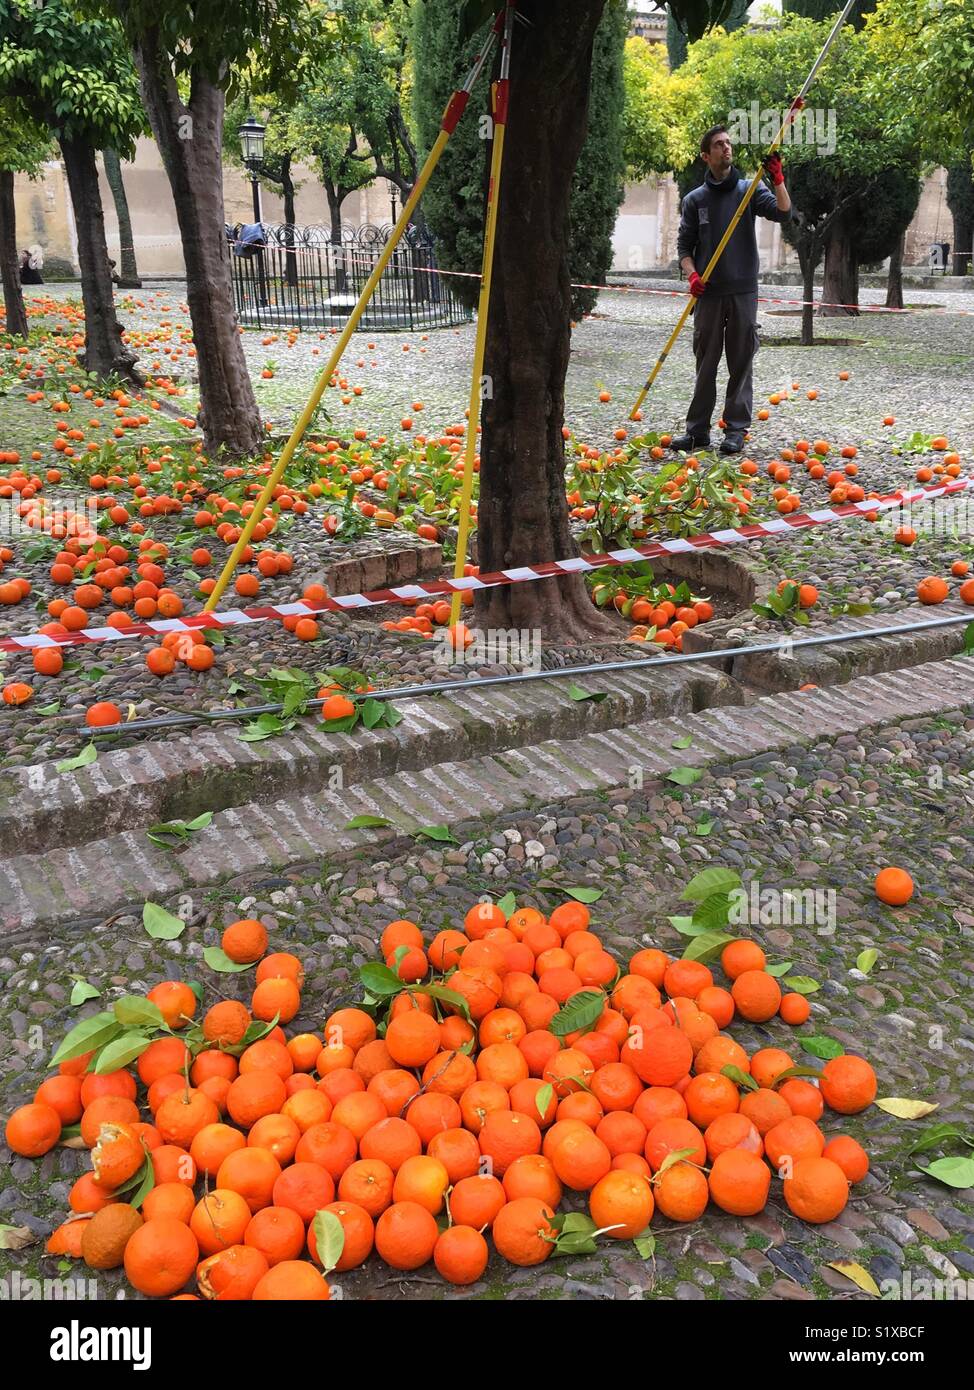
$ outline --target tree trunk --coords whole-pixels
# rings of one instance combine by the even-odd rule
[[[142,379],[135,369],[136,356],[122,342],[122,328],[115,314],[113,285],[106,240],[103,210],[99,191],[95,148],[82,139],[70,140],[62,136],[59,141],[65,167],[76,227],[84,309],[86,338],[83,364],[86,370],[104,379],[114,375],[142,384]]]
[[[829,317],[858,316],[858,268],[852,239],[847,233],[844,216],[840,216],[832,226],[826,245],[823,292],[824,305],[818,310],[822,316]]]
[[[801,334],[800,341],[802,346],[814,346],[814,278],[820,254],[819,247],[813,243],[806,248],[798,247],[799,260],[802,273],[803,293],[802,291],[803,304],[801,314]]]
[[[512,56],[509,122],[505,142],[485,363],[487,378],[482,418],[478,559],[485,572],[578,555],[570,528],[564,476],[564,387],[570,352],[569,210],[573,172],[585,138],[594,35],[605,0],[564,0],[555,8],[539,0],[525,0],[519,7],[532,24],[517,30]],[[581,575],[496,587],[476,595],[476,616],[480,627],[541,629],[546,640],[569,641],[610,637],[619,631],[593,606]]]
[[[341,208],[345,192],[329,180],[324,180],[324,186],[329,208],[332,246],[336,248],[332,254],[332,264],[334,268],[335,289],[336,293],[345,293],[349,285],[345,267],[342,236]]]
[[[946,200],[952,216],[953,230],[952,261],[952,273],[957,276],[967,275],[972,263],[972,248],[974,244],[974,181],[971,170],[972,155],[949,168],[946,184]]]
[[[952,272],[955,276],[967,275],[972,263],[972,242],[974,242],[974,218],[955,213],[953,217],[953,240],[952,257],[953,261]]]
[[[112,193],[119,228],[120,250],[120,265],[119,286],[126,288],[141,288],[142,282],[138,273],[130,214],[119,157],[115,149],[107,148],[102,151],[106,177]]]
[[[265,437],[245,358],[233,297],[223,195],[221,142],[225,100],[223,90],[196,68],[191,71],[188,105],[184,105],[156,31],[150,30],[135,44],[135,59],[140,73],[143,102],[167,171],[174,199],[186,268],[187,294],[197,356],[200,397],[199,421],[206,451],[211,456],[221,449],[236,459],[262,451]]]
[[[28,325],[19,272],[19,258],[16,237],[16,228],[13,171],[0,169],[0,275],[6,312],[5,325],[6,332],[12,336],[26,338],[28,333]]]
[[[287,249],[285,257],[285,279],[287,284],[293,288],[298,286],[298,273],[297,254],[294,249],[294,229],[296,222],[295,199],[295,188],[291,173],[292,154],[286,151],[281,160],[281,177],[285,224],[284,242]]]
[[[905,248],[906,231],[904,229],[890,258],[886,300],[886,307],[898,309],[903,309],[903,295],[902,270]]]

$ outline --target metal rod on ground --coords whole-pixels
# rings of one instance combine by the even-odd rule
[[[715,649],[693,653],[601,663],[592,663],[571,667],[454,681],[426,683],[369,692],[369,698],[380,700],[408,698],[538,680],[550,680],[572,676],[729,659],[736,657],[778,652],[782,648],[780,641]],[[137,721],[91,730],[92,737],[110,737],[128,733],[229,720],[239,720],[267,713],[280,713],[284,705],[276,703],[231,710],[201,711],[172,717]],[[830,634],[792,641],[791,650],[904,634],[974,622],[969,613],[927,620],[916,624]],[[307,700],[307,709],[320,707],[325,699]]]
[[[768,150],[771,155],[779,148],[787,128],[797,113],[833,42],[851,10],[855,0],[847,0],[844,10],[838,17],[823,47],[797,96],[785,116],[777,135]],[[661,369],[695,304],[695,296],[689,295],[683,310],[670,336],[660,354],[630,413],[630,420],[636,420],[643,402]],[[706,267],[701,277],[704,282],[708,281],[751,200],[763,175],[763,167],[760,163],[752,181]]]
[[[312,419],[313,415],[355,329],[398,243],[409,224],[412,214],[443,151],[466,107],[470,94],[496,40],[498,27],[495,23],[462,86],[453,93],[442,117],[440,130],[409,197],[403,205],[399,218],[314,388],[246,522],[235,546],[204,607],[205,612],[212,612],[226,588],[253,534]]]
[[[461,578],[464,572],[468,547],[475,452],[477,445],[476,423],[480,414],[481,384],[485,352],[497,217],[508,104],[510,54],[515,12],[514,4],[508,2],[505,11],[499,79],[492,92],[493,143],[488,191],[476,336],[470,388],[463,483],[460,503],[454,577]],[[451,601],[450,625],[456,625],[460,616],[462,594],[457,591]]]

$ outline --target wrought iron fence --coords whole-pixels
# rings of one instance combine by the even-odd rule
[[[261,327],[328,327],[344,325],[391,235],[392,225],[343,227],[341,243],[334,242],[330,228],[262,224],[263,242],[245,242],[227,229],[236,310],[243,325]],[[397,245],[359,323],[367,331],[414,329],[457,325],[469,321],[473,314],[456,296],[449,282],[437,273],[433,238],[410,227]]]

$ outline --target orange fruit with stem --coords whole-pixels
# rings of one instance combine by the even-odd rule
[[[687,1162],[677,1161],[656,1176],[653,1187],[656,1206],[663,1215],[674,1221],[688,1222],[697,1221],[706,1209],[709,1199],[709,1188],[707,1178],[698,1168]]]
[[[449,1183],[449,1175],[444,1165],[436,1159],[428,1155],[416,1155],[408,1158],[403,1162],[395,1176],[393,1191],[394,1203],[411,1203],[420,1205],[435,1216],[443,1209],[444,1199]]]
[[[706,1163],[706,1148],[704,1137],[699,1128],[690,1121],[673,1118],[660,1121],[648,1131],[644,1154],[654,1172],[658,1171],[668,1156],[672,1153],[687,1151],[684,1156],[690,1163],[702,1165]]]
[[[487,1265],[489,1254],[487,1243],[479,1231],[469,1226],[455,1225],[440,1234],[433,1251],[433,1257],[437,1270],[448,1283],[463,1286],[476,1282],[482,1275]]]
[[[606,1174],[589,1193],[589,1211],[597,1226],[610,1238],[620,1240],[633,1238],[647,1228],[656,1206],[651,1184],[646,1178],[616,1169]]]
[[[777,1077],[782,1073],[794,1067],[795,1063],[791,1056],[782,1049],[770,1047],[757,1050],[751,1057],[750,1066],[751,1075],[760,1088],[773,1088]]]
[[[252,1020],[249,1012],[240,1001],[226,1000],[218,1003],[210,1008],[204,1016],[202,1024],[203,1037],[208,1041],[220,1046],[234,1046],[241,1042]],[[178,1070],[178,1066],[170,1069]]]
[[[201,1091],[194,1088],[184,1088],[166,1097],[155,1114],[154,1122],[164,1142],[188,1147],[197,1133],[205,1126],[219,1122],[220,1113],[214,1101]]]
[[[739,1094],[734,1082],[720,1073],[702,1072],[693,1077],[683,1094],[690,1120],[701,1129],[705,1129],[714,1120],[722,1115],[736,1113],[739,1107]]]
[[[499,1254],[513,1264],[524,1267],[540,1264],[550,1257],[554,1249],[555,1232],[551,1225],[554,1214],[550,1206],[536,1198],[521,1198],[504,1205],[494,1219],[491,1230],[495,1246]]]
[[[253,964],[265,954],[268,944],[267,930],[262,923],[254,919],[241,919],[227,927],[222,935],[221,946],[225,954],[237,964]]]
[[[359,1206],[353,1202],[337,1201],[325,1205],[322,1209],[333,1213],[341,1223],[344,1235],[344,1243],[341,1256],[334,1268],[341,1272],[360,1266],[372,1251],[374,1243],[374,1224],[371,1217]],[[314,1221],[308,1228],[308,1250],[313,1260],[318,1260]]]
[[[189,1221],[189,1226],[203,1255],[210,1255],[241,1242],[252,1215],[250,1208],[242,1195],[235,1191],[217,1188],[204,1194],[195,1206]]]

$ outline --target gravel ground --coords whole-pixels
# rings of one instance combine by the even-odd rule
[[[864,341],[854,348],[798,346],[798,320],[762,308],[762,328],[785,346],[767,347],[755,361],[755,406],[775,390],[798,381],[802,388],[755,427],[748,451],[761,465],[801,436],[857,445],[860,484],[881,493],[912,483],[920,456],[896,452],[914,432],[946,433],[970,472],[974,439],[974,400],[967,388],[974,360],[971,318],[955,314],[863,315],[851,328],[832,319],[817,325],[825,335],[852,334]],[[321,641],[305,647],[273,623],[228,636],[210,673],[182,670],[161,682],[144,668],[145,641],[72,652],[61,677],[36,677],[29,656],[10,654],[0,664],[4,681],[29,679],[36,691],[30,706],[0,713],[0,767],[76,752],[81,714],[95,699],[112,699],[142,717],[172,709],[217,709],[234,697],[231,687],[285,664],[317,670],[336,662],[362,665],[376,685],[442,679],[445,669],[423,640],[379,629],[384,611],[351,622],[323,615]],[[947,573],[954,559],[974,560],[968,513],[929,504],[912,517],[921,537],[909,550],[892,544],[889,523],[845,522],[747,546],[747,562],[772,587],[784,576],[816,584],[821,593],[811,624],[821,629],[850,603],[893,611],[914,601],[916,584],[927,573]],[[474,329],[470,326],[428,333],[356,334],[344,364],[351,404],[329,391],[330,429],[343,436],[361,422],[396,437],[402,416],[411,415],[417,430],[462,419]],[[616,291],[604,293],[596,313],[577,327],[568,378],[568,423],[580,438],[606,447],[675,316],[678,300],[669,295]],[[150,369],[183,384],[184,397],[165,403],[177,412],[193,412],[194,368],[182,285],[157,283],[119,300],[120,316]],[[287,334],[247,331],[243,340],[262,410],[275,431],[288,428],[326,354],[330,335],[305,331],[290,345]],[[323,537],[316,515],[295,519],[283,542],[296,558],[292,574],[264,582],[261,597],[279,603],[298,597],[342,546]],[[644,407],[644,427],[677,430],[693,376],[687,334]],[[17,448],[26,458],[38,442],[38,413],[17,390],[0,398],[0,448]],[[648,654],[643,644],[553,649],[544,656],[549,666]],[[56,590],[47,577],[49,559],[25,560],[28,545],[18,541],[8,573],[31,579],[40,610]],[[734,616],[748,643],[782,628],[751,613],[736,615],[718,590],[717,617]],[[132,434],[151,447],[186,436],[182,426],[149,410],[150,424]],[[29,601],[0,611],[0,635],[29,630],[42,619]],[[909,301],[974,311],[974,294],[908,291]],[[76,332],[74,285],[54,285],[44,293],[65,308],[64,331]],[[806,509],[827,503],[827,487],[795,475]],[[152,534],[168,542],[186,525],[177,518],[153,518]],[[172,563],[167,578],[192,610],[194,586]],[[639,289],[672,289],[673,281],[646,281]],[[863,304],[882,301],[881,291],[863,290]],[[896,413],[896,427],[881,426],[886,410]],[[272,380],[259,375],[269,360],[275,362]],[[597,400],[603,386],[613,395],[609,405]],[[44,443],[45,465],[58,461]],[[768,286],[771,295],[795,291]]]
[[[133,916],[19,945],[0,958],[0,1067],[5,1111],[28,1098],[43,1072],[43,1058],[81,1014],[176,975],[246,999],[247,975],[213,978],[200,956],[226,923],[242,915],[261,916],[270,930],[272,949],[296,950],[308,970],[302,1010],[293,1027],[319,1030],[329,1009],[356,999],[356,968],[374,956],[381,927],[397,916],[417,920],[428,934],[457,923],[479,895],[515,892],[520,902],[550,907],[565,896],[545,883],[598,885],[605,893],[593,909],[593,927],[622,958],[647,943],[678,952],[681,943],[666,916],[680,911],[680,888],[704,861],[735,868],[762,890],[834,892],[834,933],[801,919],[748,929],[775,959],[821,983],[806,1032],[829,1035],[873,1061],[883,1095],[937,1102],[932,1120],[901,1121],[875,1107],[828,1129],[853,1133],[871,1154],[872,1169],[835,1223],[813,1229],[792,1218],[775,1187],[767,1211],[746,1221],[711,1212],[688,1228],[655,1217],[656,1257],[643,1263],[628,1244],[518,1272],[493,1258],[483,1281],[464,1292],[445,1291],[431,1267],[398,1277],[373,1262],[340,1280],[344,1297],[794,1300],[863,1297],[831,1263],[857,1261],[892,1297],[944,1296],[944,1281],[974,1277],[974,1189],[954,1190],[920,1174],[907,1150],[920,1132],[940,1120],[971,1126],[974,1098],[971,936],[974,925],[974,706],[933,719],[922,715],[882,729],[712,767],[691,790],[653,781],[638,791],[579,796],[557,805],[527,804],[518,815],[455,825],[456,845],[444,847],[388,839],[347,859],[298,865],[282,876],[243,878],[190,903],[190,925],[176,942],[152,942]],[[37,1163],[1,1152],[0,1219],[44,1237],[61,1218],[83,1155],[59,1148]],[[872,875],[889,862],[910,870],[919,889],[908,908],[888,910],[872,894]],[[781,1044],[801,1056],[795,1033],[777,1021],[733,1029],[748,1049]],[[0,1259],[35,1276],[57,1272],[38,1244]],[[103,991],[100,1000],[73,1010],[67,1001],[76,976]],[[868,976],[855,969],[859,953],[872,946],[880,955]],[[119,1281],[109,1274],[99,1279],[100,1296],[113,1296]],[[693,834],[702,814],[714,822],[706,840]]]

